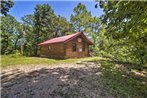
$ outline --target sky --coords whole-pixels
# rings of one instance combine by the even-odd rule
[[[23,17],[23,16],[28,14],[32,14],[34,13],[34,9],[37,3],[38,4],[49,4],[54,11],[56,15],[60,15],[64,17],[69,21],[70,19],[70,17],[73,12],[74,7],[76,7],[79,2],[80,4],[80,2],[86,6],[87,10],[91,12],[92,16],[98,16],[98,17],[102,15],[103,12],[102,9],[98,8],[95,8],[95,4],[97,4],[92,0],[69,0],[71,1],[67,0],[57,0],[59,1],[55,0],[54,1],[46,0],[24,0],[26,1],[22,0],[14,0],[14,6],[10,9],[9,14],[10,14],[15,17],[18,21],[21,21],[21,17]]]

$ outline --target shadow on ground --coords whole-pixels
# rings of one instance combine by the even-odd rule
[[[2,90],[1,95],[2,93],[2,98],[111,98],[111,96],[107,94],[108,93],[101,88],[103,88],[101,84],[100,79],[101,75],[100,68],[96,67],[68,68],[63,68],[60,67],[51,69],[47,68],[44,68],[30,72],[27,73],[18,69],[14,70],[9,71],[11,72],[4,73],[3,71],[2,76]]]
[[[103,78],[100,78],[104,80],[103,85],[105,85],[108,92],[112,94],[116,98],[147,98],[147,70],[145,69],[139,70],[135,69],[135,66],[138,66],[129,63],[117,61],[109,60],[100,60],[96,62],[101,65],[102,68]]]
[[[43,67],[40,65],[39,69],[26,71],[25,70],[15,68],[15,70],[10,70],[4,71],[2,72],[1,83],[1,88],[2,86],[1,92],[2,98],[147,98],[147,71],[140,71],[136,70],[135,72],[131,69],[125,66],[131,66],[133,65],[128,65],[123,63],[110,61],[108,60],[97,60],[99,61],[91,62],[83,62],[75,65],[69,64],[69,66],[64,64],[59,65],[52,67]]]

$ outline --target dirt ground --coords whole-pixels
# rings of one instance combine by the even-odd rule
[[[109,95],[103,88],[103,86],[101,82],[101,69],[100,65],[96,65],[95,63],[91,62],[87,63],[71,64],[67,64],[51,65],[53,66],[47,65],[38,65],[24,66],[18,67],[18,66],[10,68],[4,69],[2,70],[1,83],[1,92],[2,98],[113,98],[113,96]]]

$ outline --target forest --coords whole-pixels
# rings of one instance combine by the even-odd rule
[[[99,17],[97,16],[93,16],[90,11],[87,10],[86,6],[80,2],[74,8],[69,20],[64,17],[60,15],[56,15],[53,9],[49,3],[41,4],[36,5],[32,14],[28,14],[21,17],[21,21],[18,21],[15,16],[10,15],[10,9],[14,7],[15,2],[11,0],[2,0],[0,9],[2,14],[0,15],[1,21],[0,25],[1,29],[0,33],[1,37],[1,43],[0,47],[1,51],[1,61],[2,73],[1,80],[2,88],[1,93],[3,98],[13,98],[11,97],[20,98],[147,98],[147,5],[147,1],[122,1],[96,0],[94,5],[95,9],[101,8],[103,10],[103,14]],[[37,44],[51,38],[54,38],[74,33],[76,32],[82,32],[95,44],[89,47],[90,57],[82,58],[78,58],[59,60],[48,58],[43,58],[39,57],[40,48]]]
[[[18,22],[13,16],[8,13],[10,8],[13,7],[14,3],[13,1],[2,1],[1,12],[2,16],[1,16],[1,54],[3,55],[14,54],[19,51],[22,50],[23,55],[28,56],[38,56],[39,48],[37,44],[47,39],[61,36],[77,32],[78,31],[83,32],[95,43],[90,49],[92,56],[98,56],[109,57],[119,61],[132,63],[141,66],[147,64],[147,30],[146,26],[147,22],[147,5],[146,7],[147,2],[142,1],[142,2],[137,1],[137,2],[124,1],[122,2],[117,1],[113,2],[104,1],[96,2],[95,8],[99,7],[103,10],[104,14],[100,17],[93,17],[90,12],[87,11],[86,6],[80,3],[73,9],[73,14],[71,14],[70,21],[67,21],[67,19],[59,15],[55,15],[54,11],[49,4],[38,4],[34,9],[34,13],[23,16],[21,19],[22,22]]]

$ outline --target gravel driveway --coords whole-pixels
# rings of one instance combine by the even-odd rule
[[[101,82],[101,67],[91,62],[87,63],[75,64],[69,64],[49,65],[34,65],[28,66],[24,65],[22,66],[3,69],[1,75],[1,87],[1,92],[2,98],[114,98],[108,94],[107,93],[103,88],[103,86]]]

